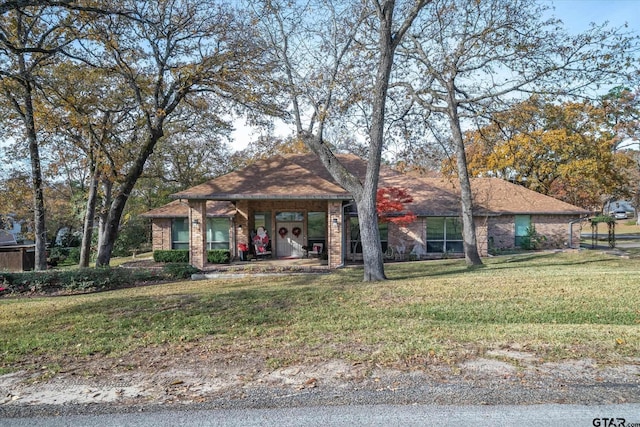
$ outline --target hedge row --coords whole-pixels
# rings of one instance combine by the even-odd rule
[[[64,291],[69,292],[90,292],[120,289],[146,283],[162,282],[166,280],[185,279],[200,270],[186,263],[169,263],[160,271],[153,271],[118,268],[91,268],[72,270],[55,270],[9,273],[0,272],[0,295],[7,294],[23,294],[27,293],[46,294]]]
[[[229,250],[219,249],[211,250],[207,251],[207,260],[209,263],[220,264],[225,264],[230,262],[231,256]]]
[[[173,250],[155,250],[153,253],[153,258],[155,262],[170,263],[189,263],[189,249],[175,249]]]
[[[153,258],[155,262],[170,263],[189,263],[189,250],[183,249],[175,249],[173,250],[155,250],[153,253]],[[208,263],[221,264],[229,263],[231,256],[230,251],[225,249],[216,249],[207,251],[207,259]]]
[[[141,282],[167,280],[168,276],[162,272],[137,271],[121,269],[99,268],[86,268],[88,269],[39,271],[12,273],[0,273],[0,287],[5,288],[3,292],[16,293],[51,293],[61,291],[99,291],[129,287]]]

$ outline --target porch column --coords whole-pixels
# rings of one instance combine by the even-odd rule
[[[344,231],[342,201],[330,201],[328,204],[328,222],[327,226],[328,230],[327,235],[328,239],[327,243],[328,263],[328,268],[333,269],[339,267],[343,262],[343,229]]]
[[[204,269],[207,262],[206,251],[206,200],[189,200],[189,227],[190,231],[189,248],[189,263],[199,269]]]

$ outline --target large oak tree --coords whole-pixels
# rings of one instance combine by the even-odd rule
[[[281,77],[291,108],[291,117],[297,136],[317,155],[333,178],[344,188],[352,194],[357,206],[364,265],[364,281],[377,281],[386,279],[381,248],[376,207],[376,197],[386,128],[387,96],[396,50],[418,16],[429,0],[407,1],[378,0],[341,2],[326,0],[302,3],[282,1],[261,2],[262,7],[255,10],[263,25],[263,36],[270,43],[272,52],[281,65]],[[349,120],[351,134],[359,134],[365,142],[367,166],[365,176],[361,178],[341,164],[335,154],[339,142],[336,131]]]
[[[122,167],[120,179],[114,183],[112,197],[101,234],[96,266],[108,266],[126,204],[153,151],[165,135],[168,124],[184,111],[183,105],[188,103],[214,109],[212,100],[224,99],[232,103],[259,109],[268,103],[263,98],[261,79],[268,64],[264,59],[264,49],[255,43],[252,27],[230,7],[218,2],[188,0],[176,2],[166,0],[126,1],[125,8],[130,11],[127,15],[111,15],[91,23],[92,29],[90,40],[84,42],[82,51],[77,54],[87,63],[105,70],[120,81],[136,104],[133,113],[136,126],[125,139],[135,143],[129,146],[129,157]],[[218,111],[221,118],[230,111],[227,106],[223,111]]]
[[[568,35],[556,19],[547,19],[549,8],[544,4],[527,0],[495,0],[479,1],[457,0],[434,0],[402,48],[402,56],[406,59],[403,82],[398,84],[423,113],[425,120],[432,123],[442,119],[449,128],[448,136],[456,162],[456,172],[461,190],[464,250],[467,263],[474,266],[482,263],[478,253],[473,213],[472,196],[464,140],[464,130],[485,119],[491,112],[503,108],[515,99],[519,93],[543,93],[564,96],[572,94],[584,94],[585,90],[624,76],[625,66],[629,61],[631,39],[618,31],[595,26],[585,33],[575,36]]]

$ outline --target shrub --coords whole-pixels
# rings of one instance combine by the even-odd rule
[[[69,248],[61,247],[53,247],[48,250],[47,259],[47,263],[52,266],[56,266],[60,263],[63,263],[69,255]]]
[[[12,273],[0,273],[0,284],[10,293],[48,293],[67,290],[91,290],[95,291],[115,289],[132,286],[141,281],[157,281],[163,279],[162,275],[146,271],[133,271],[122,269],[98,268],[87,268],[85,269],[71,270],[39,271]]]
[[[521,248],[525,250],[534,250],[541,249],[544,245],[547,239],[544,235],[539,234],[536,230],[535,225],[532,224],[531,226],[527,228],[526,233],[521,242]]]
[[[174,263],[189,263],[189,249],[175,249],[173,250],[157,250],[153,252],[153,258],[155,262]]]
[[[145,220],[139,217],[134,217],[129,219],[126,223],[122,224],[121,228],[113,248],[113,256],[120,256],[122,257],[131,255],[132,251],[140,251],[141,247],[149,240],[149,225],[148,220]]]
[[[199,271],[197,268],[187,263],[167,263],[163,268],[163,273],[170,278],[181,279],[190,278],[192,274],[198,273]]]
[[[207,251],[207,260],[209,263],[220,264],[230,263],[231,256],[229,250],[223,249],[216,249]]]
[[[71,247],[69,251],[68,259],[72,261],[74,264],[78,264],[80,260],[81,250],[79,247]]]

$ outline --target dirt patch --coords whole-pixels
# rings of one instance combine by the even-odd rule
[[[335,398],[344,394],[362,392],[395,396],[410,393],[406,401],[423,401],[428,398],[437,403],[503,403],[522,398],[527,403],[601,402],[604,398],[617,403],[640,401],[637,391],[640,386],[640,357],[615,366],[600,366],[595,360],[572,360],[545,364],[533,354],[490,349],[483,357],[470,358],[453,365],[444,363],[418,364],[400,369],[337,359],[304,363],[268,369],[269,364],[261,354],[238,354],[233,351],[214,353],[195,347],[172,349],[159,347],[144,349],[125,359],[95,358],[64,364],[58,372],[32,368],[0,376],[0,412],[11,408],[44,405],[86,405],[90,404],[133,405],[196,404],[222,398],[244,399],[257,393],[296,396],[302,393],[326,392]]]

